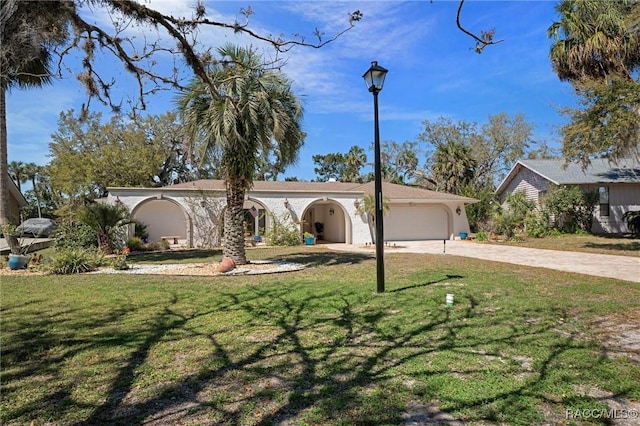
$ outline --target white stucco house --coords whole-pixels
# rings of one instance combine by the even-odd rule
[[[356,214],[357,207],[366,194],[374,194],[374,183],[260,181],[256,181],[247,193],[244,205],[247,229],[252,235],[263,235],[273,226],[274,220],[288,220],[299,225],[300,233],[311,232],[321,241],[354,244],[364,244],[372,240],[366,217]],[[221,226],[225,202],[225,183],[221,180],[199,180],[158,188],[142,188],[116,187],[108,188],[109,194],[107,202],[124,204],[135,219],[146,225],[150,240],[155,241],[168,237],[177,237],[180,244],[190,247],[202,247],[211,246],[211,237],[217,227]],[[464,205],[476,202],[476,199],[411,187],[387,183],[383,183],[383,196],[388,200],[389,212],[383,219],[385,241],[430,240],[455,239],[462,232],[469,233],[469,226]]]
[[[551,186],[577,186],[586,192],[597,192],[599,197],[598,204],[593,212],[593,223],[591,231],[597,234],[629,232],[622,217],[626,211],[640,210],[640,163],[634,159],[621,159],[616,164],[607,159],[593,159],[589,165],[584,169],[580,163],[568,163],[563,159],[544,159],[540,160],[518,160],[496,190],[497,197],[502,200],[509,194],[520,191],[525,193],[526,197],[537,204]]]

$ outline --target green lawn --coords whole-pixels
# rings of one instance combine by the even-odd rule
[[[510,242],[500,242],[500,244],[507,244],[517,246],[533,248],[592,253],[640,257],[640,239],[631,237],[630,235],[625,236],[615,235],[596,235],[586,234],[582,235],[574,234],[564,234],[557,236],[551,236],[543,238],[528,238],[524,241]]]
[[[386,294],[376,294],[375,261],[370,255],[328,252],[319,247],[248,250],[250,259],[283,259],[305,263],[306,270],[284,274],[237,277],[187,277],[120,275],[43,276],[1,276],[1,424],[119,424],[202,424],[257,425],[281,424],[398,425],[408,407],[432,405],[468,423],[525,425],[564,422],[566,410],[607,408],[605,403],[587,394],[609,391],[619,399],[640,400],[640,368],[624,355],[612,359],[603,355],[597,325],[603,317],[620,318],[640,308],[640,287],[634,283],[450,256],[386,254]],[[219,259],[219,253],[198,252],[186,260]],[[454,293],[456,305],[446,308],[445,294]],[[591,420],[592,424],[606,424],[604,420]]]

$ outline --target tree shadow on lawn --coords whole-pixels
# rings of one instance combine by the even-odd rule
[[[269,258],[271,260],[284,261],[298,263],[305,265],[307,267],[327,266],[346,265],[355,265],[376,257],[367,253],[337,252],[332,251],[324,252],[311,252],[305,251],[303,252],[295,252],[282,255],[276,255]]]
[[[407,286],[390,290],[388,290],[389,293],[404,291],[421,287],[429,286],[434,285],[445,282],[452,279],[460,279],[465,277],[461,275],[449,274],[442,278],[438,280],[434,280],[429,282]]]
[[[375,256],[367,253],[359,253],[328,251],[305,251],[281,253],[271,253],[269,248],[263,248],[258,256],[267,260],[283,261],[299,263],[303,264],[308,267],[319,266],[331,266],[345,264],[357,264],[370,259],[375,258]],[[178,263],[186,261],[199,261],[203,262],[212,261],[219,261],[222,257],[222,250],[218,249],[214,250],[204,250],[194,249],[192,250],[173,250],[153,252],[145,252],[135,253],[128,256],[128,260],[134,263]],[[247,252],[248,257],[258,252]]]
[[[635,252],[640,252],[640,241],[636,240],[622,243],[611,244],[613,243],[604,243],[602,244],[590,242],[585,243],[584,246],[586,248],[602,250],[622,251]]]
[[[589,358],[590,366],[567,367],[569,353],[594,348],[556,330],[563,325],[555,319],[568,317],[568,313],[521,309],[515,316],[512,310],[495,311],[470,294],[454,308],[436,307],[420,312],[420,318],[395,319],[405,314],[403,307],[425,297],[425,287],[379,297],[350,290],[315,289],[304,296],[292,296],[290,288],[278,286],[249,286],[233,291],[222,292],[197,307],[173,295],[135,330],[124,331],[117,325],[131,309],[123,308],[91,319],[91,324],[64,319],[74,314],[72,310],[52,319],[42,318],[39,357],[23,364],[22,378],[45,370],[49,376],[59,374],[66,361],[90,348],[114,349],[126,344],[133,349],[106,386],[104,402],[93,405],[77,403],[72,397],[76,382],[51,387],[51,392],[12,412],[5,411],[6,421],[27,415],[54,420],[66,411],[79,410],[91,413],[75,425],[114,424],[252,424],[256,425],[318,423],[371,424],[400,424],[407,401],[437,402],[449,411],[470,413],[472,421],[540,423],[535,411],[521,401],[549,402],[547,386],[557,379],[555,369],[574,374],[558,379],[570,382],[603,367],[604,357]],[[197,339],[206,341],[206,361],[175,379],[163,379],[161,373],[151,384],[141,368],[158,356],[153,351],[160,345],[177,340]],[[46,349],[59,347],[59,336],[51,330],[93,328],[80,339],[73,337],[74,349],[50,356]],[[489,386],[494,374],[524,377],[505,386]],[[167,367],[176,369],[185,355],[177,344]],[[462,396],[454,386],[477,387],[476,381],[483,381],[476,394]],[[546,348],[538,358],[531,359],[527,348]],[[216,318],[227,315],[243,322],[217,323]],[[13,353],[15,364],[23,362]],[[16,341],[9,350],[18,350]]]

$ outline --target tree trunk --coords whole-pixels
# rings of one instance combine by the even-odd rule
[[[227,207],[224,214],[224,225],[223,256],[230,258],[234,261],[236,265],[242,265],[248,263],[246,258],[245,247],[244,229],[243,225],[244,221],[244,204],[245,188],[241,181],[232,178],[228,178],[226,184]]]
[[[6,122],[6,87],[0,83],[0,224],[3,228],[7,225],[15,224],[16,218],[12,215],[10,203],[10,180],[8,172],[8,142]],[[20,254],[20,243],[17,237],[12,233],[8,232],[4,232],[4,237],[9,247],[12,254]]]
[[[98,251],[102,254],[107,255],[112,254],[111,244],[111,240],[109,234],[107,233],[102,232],[98,233]]]
[[[373,214],[371,214],[367,213],[367,218],[368,226],[371,238],[372,245],[373,244],[375,244],[375,230],[374,223]]]
[[[8,146],[6,120],[6,90],[4,85],[0,84],[0,189],[1,193],[0,208],[0,223],[3,224],[11,223],[13,218],[11,217],[10,206],[10,202],[8,164]]]

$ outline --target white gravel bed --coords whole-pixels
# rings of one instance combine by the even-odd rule
[[[128,270],[118,270],[111,268],[101,268],[96,271],[89,272],[89,274],[150,274],[173,275],[192,275],[196,276],[219,275],[251,275],[276,273],[296,271],[304,269],[304,265],[298,263],[279,261],[253,261],[246,265],[241,265],[229,272],[223,273],[216,271],[218,262],[204,263],[170,264],[130,264]]]

